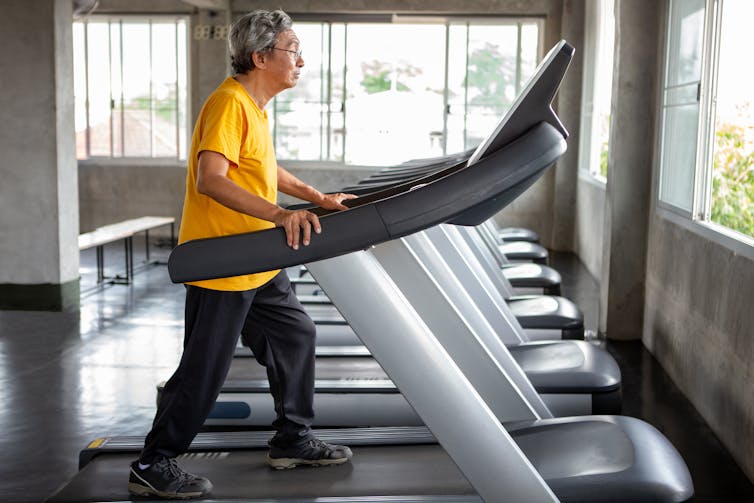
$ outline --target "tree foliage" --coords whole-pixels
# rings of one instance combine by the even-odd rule
[[[497,45],[487,42],[484,47],[473,51],[468,60],[468,70],[465,83],[469,88],[479,91],[471,98],[470,103],[476,105],[495,107],[501,107],[510,105],[510,100],[506,95],[506,89],[515,89],[515,62],[500,53]]]
[[[407,63],[394,67],[389,63],[382,62],[377,60],[361,63],[361,67],[363,78],[360,84],[365,90],[367,94],[371,94],[390,90],[392,86],[392,79],[396,78],[396,91],[409,91],[410,89],[406,82],[411,78],[421,74],[421,69]]]
[[[746,143],[744,127],[725,123],[717,128],[715,139],[714,167],[712,178],[712,197],[711,220],[714,222],[750,236],[754,236],[754,150],[751,143]]]

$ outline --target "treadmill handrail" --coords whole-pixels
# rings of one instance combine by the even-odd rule
[[[540,123],[520,138],[476,164],[473,169],[465,168],[427,184],[343,211],[336,212],[320,217],[324,233],[312,236],[310,245],[294,250],[287,245],[283,228],[276,228],[248,233],[194,240],[181,244],[172,251],[168,263],[168,268],[172,282],[187,282],[240,275],[282,268],[332,257],[359,250],[445,222],[472,209],[476,210],[480,201],[485,203],[484,212],[497,212],[537,179],[543,171],[558,159],[566,150],[565,139],[548,123]]]

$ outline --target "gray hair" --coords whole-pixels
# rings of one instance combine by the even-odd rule
[[[270,52],[276,42],[276,38],[279,33],[291,29],[292,23],[291,18],[281,10],[270,11],[264,10],[255,10],[241,17],[232,24],[228,37],[228,43],[231,64],[234,74],[245,73],[255,67],[251,56],[253,52]]]

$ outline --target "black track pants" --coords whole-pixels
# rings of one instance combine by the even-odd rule
[[[293,293],[286,272],[282,271],[268,283],[256,289],[238,292],[210,290],[188,285],[186,292],[184,351],[179,366],[165,386],[152,427],[140,457],[142,463],[151,463],[157,453],[172,458],[186,451],[211,410],[226,378],[240,333],[244,344],[251,348],[259,362],[266,367],[277,416],[273,426],[277,432],[272,442],[282,447],[306,441],[311,435],[310,426],[314,417],[313,406],[315,338],[315,326]]]

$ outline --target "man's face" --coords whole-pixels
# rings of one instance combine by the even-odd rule
[[[278,34],[274,48],[269,54],[268,65],[269,77],[274,81],[280,85],[281,90],[295,86],[299,78],[301,68],[304,64],[303,58],[298,53],[300,46],[300,42],[293,30],[287,30]]]

